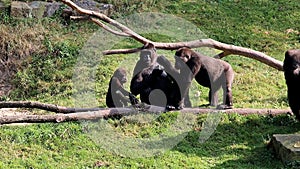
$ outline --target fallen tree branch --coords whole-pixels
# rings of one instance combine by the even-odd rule
[[[51,115],[26,115],[6,116],[0,117],[0,124],[23,123],[38,123],[53,122],[57,123],[64,122],[72,121],[87,120],[93,120],[106,117],[121,115],[119,114],[125,115],[132,111],[132,109],[128,109],[124,108],[122,109],[109,109],[101,110],[93,112],[69,113],[71,114],[60,114],[62,113]]]
[[[253,114],[264,115],[274,115],[285,114],[289,113],[292,114],[290,109],[261,109],[243,108],[239,108],[222,110],[205,108],[186,108],[184,109],[183,109],[179,112],[186,113],[191,113],[202,114],[214,112],[221,112],[229,114],[232,113],[236,113],[242,115],[249,115]]]
[[[72,113],[79,112],[96,111],[102,110],[105,108],[70,108],[56,105],[52,104],[48,104],[44,103],[27,101],[11,101],[9,102],[0,102],[0,109],[3,108],[34,108],[42,110],[44,110],[57,113]]]
[[[89,120],[96,120],[102,118],[117,117],[136,114],[143,112],[150,113],[161,113],[165,112],[165,108],[149,105],[143,105],[138,109],[132,107],[126,108],[98,108],[84,109],[68,108],[55,105],[47,104],[36,102],[0,102],[0,108],[36,108],[40,109],[55,112],[59,112],[68,113],[70,114],[64,114],[60,113],[52,115],[26,115],[28,114],[21,115],[17,115],[9,116],[0,114],[0,124],[21,123],[37,123],[52,122],[56,123],[72,121]],[[255,114],[264,115],[274,115],[290,113],[291,111],[288,109],[244,109],[240,108],[236,109],[221,110],[204,108],[186,108],[179,111],[179,112],[184,113],[202,114],[209,113],[219,112],[228,113],[235,113],[243,115]],[[71,112],[77,112],[75,113],[69,113]]]
[[[154,42],[136,33],[132,30],[124,25],[112,19],[101,13],[81,8],[70,0],[60,0],[64,3],[69,6],[73,9],[82,14],[90,16],[91,18],[90,20],[109,32],[119,36],[125,36],[130,37],[145,45],[148,43],[152,43],[157,49],[171,50],[175,50],[182,47],[198,48],[199,47],[208,47],[218,49],[224,52],[216,56],[217,57],[221,58],[231,54],[239,55],[251,58],[257,60],[274,68],[280,71],[283,71],[283,63],[261,52],[257,51],[251,49],[227,44],[216,41],[212,39],[203,39],[192,41],[186,42],[168,43]],[[142,48],[138,48],[134,49],[130,49],[108,50],[102,53],[106,55],[117,54],[124,54],[138,52]],[[114,30],[108,26],[103,23],[104,22],[112,26],[119,30],[119,31]]]

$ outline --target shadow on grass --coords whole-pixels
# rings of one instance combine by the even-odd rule
[[[277,158],[272,150],[267,147],[268,144],[273,134],[286,134],[295,133],[300,130],[300,123],[295,120],[295,118],[288,115],[268,116],[253,115],[245,116],[234,114],[232,115],[224,115],[222,120],[214,133],[206,142],[202,143],[198,141],[200,132],[196,131],[191,131],[186,138],[175,147],[172,151],[178,151],[187,155],[188,156],[197,156],[204,160],[211,160],[213,164],[212,168],[218,169],[229,168],[249,168],[253,169],[255,168],[259,169],[264,168],[268,169],[283,168],[292,168],[289,166],[284,166],[282,162]]]

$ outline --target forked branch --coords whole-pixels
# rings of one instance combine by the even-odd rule
[[[192,48],[205,47],[215,48],[224,52],[214,57],[221,58],[231,54],[239,55],[251,58],[257,60],[270,66],[280,71],[283,71],[283,63],[261,52],[246,48],[233,45],[230,45],[216,41],[212,39],[202,39],[193,41],[172,43],[168,43],[154,42],[136,33],[132,30],[124,25],[112,19],[101,13],[81,8],[70,0],[60,0],[64,3],[69,6],[73,9],[82,14],[88,15],[90,20],[109,32],[114,34],[118,36],[123,36],[130,37],[145,45],[148,43],[152,43],[157,49],[171,50],[175,50],[182,47],[188,47]],[[108,50],[103,52],[104,55],[119,54],[124,54],[137,52],[141,50],[141,48],[137,48],[133,49],[126,49]],[[113,27],[118,30],[110,28]]]

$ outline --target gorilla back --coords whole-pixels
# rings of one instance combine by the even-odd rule
[[[290,106],[292,111],[296,116],[299,121],[300,121],[300,49],[292,49],[294,50],[289,50],[285,53],[285,57],[283,66],[285,78],[287,86],[287,93],[289,105]]]

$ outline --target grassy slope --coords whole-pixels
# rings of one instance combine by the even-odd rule
[[[268,117],[252,116],[244,117],[237,115],[223,115],[216,131],[203,145],[198,142],[199,130],[190,131],[187,137],[175,147],[164,154],[148,158],[129,159],[117,156],[94,143],[86,134],[80,123],[52,124],[40,124],[22,127],[1,126],[0,139],[0,168],[92,168],[97,161],[106,162],[110,168],[212,168],[283,168],[281,162],[275,159],[271,152],[266,148],[266,143],[274,133],[293,133],[298,131],[299,125],[293,118],[288,116]],[[295,1],[263,1],[255,0],[235,1],[231,0],[209,1],[190,1],[186,0],[166,1],[149,1],[142,4],[137,1],[124,1],[125,5],[122,9],[129,11],[150,11],[170,13],[193,22],[208,36],[219,41],[242,46],[265,52],[279,60],[283,60],[283,53],[290,48],[299,48],[300,14],[299,10],[300,4]],[[36,100],[68,106],[72,106],[72,67],[75,63],[78,50],[97,28],[90,23],[72,23],[66,26],[55,19],[38,22],[34,21],[16,21],[8,19],[0,23],[17,28],[21,25],[28,29],[34,25],[43,26],[45,30],[44,47],[46,52],[35,52],[27,62],[31,66],[18,74],[15,80],[19,88],[8,99],[27,99]],[[236,73],[233,90],[235,107],[276,108],[287,108],[286,87],[282,73],[250,59],[238,56],[229,56],[224,59],[231,63]],[[141,124],[122,123],[117,120],[113,122],[127,134],[132,135],[155,135],[167,128],[169,124],[157,126],[157,123]],[[120,59],[110,57],[102,61],[112,66],[100,66],[97,90],[99,97],[100,105],[104,105],[103,99],[109,78],[116,66],[120,63]],[[198,123],[194,126],[196,130],[202,123],[201,117]],[[129,41],[121,46],[132,45]],[[171,118],[172,114],[167,114],[166,119]],[[200,102],[205,102],[207,98],[203,97]],[[295,30],[288,34],[287,29]],[[153,39],[161,40],[154,35]],[[121,3],[112,0],[113,3]]]

